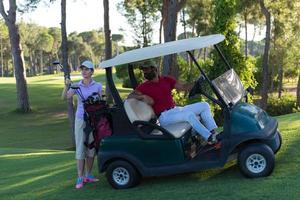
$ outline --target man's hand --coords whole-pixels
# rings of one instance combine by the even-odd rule
[[[153,105],[154,104],[154,100],[149,96],[145,95],[141,95],[142,97],[142,99],[141,100],[149,105]]]
[[[141,92],[135,90],[129,94],[128,97],[129,98],[134,98],[138,100],[142,101],[150,105],[153,105],[154,103],[154,101],[150,96],[142,94]]]
[[[175,89],[178,91],[182,91],[189,92],[192,88],[195,83],[196,82],[189,83],[185,83],[185,84],[177,82],[175,85]]]

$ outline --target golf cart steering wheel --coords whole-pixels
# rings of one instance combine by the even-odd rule
[[[201,85],[202,83],[205,79],[206,78],[202,75],[200,75],[200,76],[195,82],[192,88],[189,93],[188,97],[191,98],[197,94],[201,92]]]

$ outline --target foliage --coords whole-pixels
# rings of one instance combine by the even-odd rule
[[[254,56],[252,57],[257,57],[263,54],[264,50],[264,40],[260,40],[262,41],[248,41],[247,44],[248,42],[248,47],[249,55]],[[245,40],[241,39],[241,52],[243,51],[244,54],[245,44]]]
[[[186,12],[188,13],[189,17],[187,21],[187,23],[192,30],[195,30],[197,36],[203,35],[207,35],[211,33],[211,27],[213,24],[213,20],[212,11],[213,7],[212,0],[190,0],[186,5]]]
[[[268,100],[267,110],[265,111],[269,112],[267,113],[273,116],[277,116],[281,115],[288,114],[296,112],[300,112],[300,107],[297,107],[296,104],[296,97],[293,95],[288,94],[284,94],[281,98],[273,97],[269,97]]]
[[[122,80],[122,87],[128,88],[132,88],[131,83],[129,78],[127,65],[121,65],[116,68],[116,76],[120,79]],[[141,71],[138,67],[139,66],[134,66],[134,73],[138,83],[141,83],[144,79],[143,80],[143,75]]]
[[[41,64],[45,73],[53,73],[57,71],[51,63],[55,60],[59,60],[60,56],[59,52],[61,43],[61,32],[60,28],[54,28],[56,27],[48,28],[31,23],[26,23],[21,21],[18,25],[20,30],[21,42],[24,53],[25,65],[27,73],[27,76],[34,76],[39,74]],[[90,31],[79,33],[74,32],[69,34],[68,38],[69,58],[69,63],[75,71],[82,60],[88,58],[97,63],[104,57],[104,44],[103,31]],[[4,76],[12,76],[13,74],[12,59],[10,50],[10,46],[7,27],[0,19],[0,36],[2,44],[3,64],[3,68]],[[117,41],[113,41],[113,49],[115,52],[117,47],[119,52],[123,48],[116,45],[117,42],[122,39],[123,35],[116,34]]]
[[[158,12],[161,7],[161,1],[155,0],[141,1],[143,0],[123,0],[125,1],[119,3],[118,6],[119,11],[127,18],[128,22],[132,27],[135,35],[136,36],[135,40],[136,40],[138,46],[147,46],[152,43],[151,42],[153,30],[153,24],[158,21]]]
[[[254,66],[252,60],[246,60],[244,56],[240,52],[240,42],[237,35],[235,31],[237,25],[236,18],[236,0],[219,1],[215,0],[214,3],[215,5],[214,10],[215,22],[213,28],[213,32],[221,33],[225,36],[225,40],[219,45],[226,58],[233,67],[237,73],[240,77],[245,87],[251,86],[251,87],[255,88],[256,84],[253,74]],[[219,74],[226,69],[226,66],[216,51],[213,52],[214,58],[214,68],[210,72],[210,76],[214,78]]]

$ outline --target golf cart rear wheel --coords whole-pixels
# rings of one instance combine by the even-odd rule
[[[274,169],[275,161],[274,153],[270,147],[264,144],[253,144],[246,147],[239,153],[238,160],[238,165],[241,172],[245,176],[250,178],[263,177],[270,175]]]
[[[128,188],[133,187],[138,184],[140,180],[140,176],[138,172],[136,170],[131,164],[127,162],[122,160],[118,160],[111,163],[109,165],[106,172],[106,176],[108,181],[113,188],[118,189],[124,189]]]

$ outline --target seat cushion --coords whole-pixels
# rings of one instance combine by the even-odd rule
[[[191,125],[189,123],[185,122],[181,122],[174,124],[170,124],[162,127],[164,128],[170,132],[175,138],[179,138],[183,136],[191,127]],[[162,135],[162,132],[156,129],[151,132],[152,135]]]
[[[189,123],[185,122],[181,122],[174,124],[170,124],[163,127],[170,132],[175,138],[179,138],[185,134],[191,127],[191,125]]]
[[[138,120],[143,121],[150,121],[150,119],[155,118],[155,114],[151,106],[142,101],[132,98],[124,100],[124,107],[127,115],[131,123]],[[170,132],[175,138],[179,138],[185,134],[191,127],[190,123],[184,122],[180,122],[178,123],[170,124],[162,127],[164,128]],[[155,129],[150,133],[153,135],[162,135],[162,132],[156,129]]]
[[[154,111],[153,110],[151,106],[142,101],[132,98],[128,99],[126,99],[124,103],[124,107],[127,115],[129,119],[132,123],[139,120],[142,121],[149,121],[150,119],[155,117]]]

